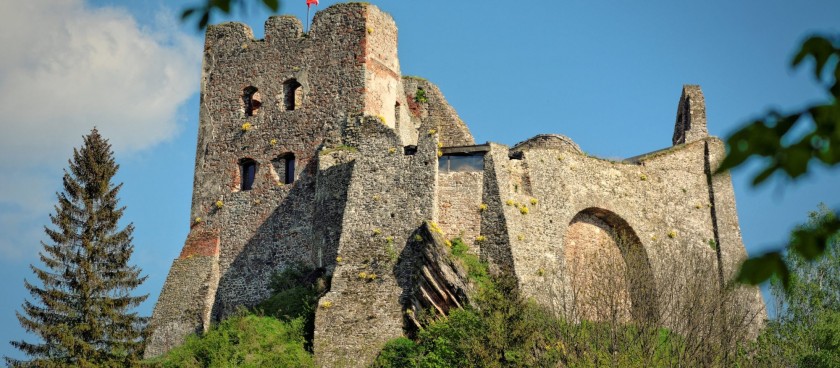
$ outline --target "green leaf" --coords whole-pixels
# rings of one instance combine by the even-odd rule
[[[768,280],[774,275],[778,276],[782,282],[786,289],[789,282],[789,270],[783,260],[780,252],[771,252],[758,257],[750,258],[743,262],[736,278],[738,282],[744,283],[752,285],[757,285]]]
[[[234,0],[211,0],[209,1],[208,2],[208,8],[210,9],[214,8],[218,9],[227,14],[229,14],[231,9],[231,4]]]
[[[197,11],[197,8],[193,8],[195,7],[191,8],[188,8],[183,11],[181,15],[181,19],[184,20]]]
[[[808,57],[813,57],[815,64],[814,75],[816,80],[821,80],[823,69],[831,57],[835,53],[835,49],[831,41],[824,37],[820,36],[812,36],[803,43],[801,49],[794,58],[791,66],[796,67],[800,65],[802,61]]]
[[[840,62],[839,62],[835,64],[834,78],[834,82],[831,88],[830,87],[830,91],[835,98],[835,100],[840,99]]]
[[[263,4],[267,7],[273,12],[277,12],[279,8],[279,0],[262,0]]]
[[[204,12],[198,24],[198,27],[201,31],[201,29],[205,29],[207,25],[209,22],[209,18],[210,14],[209,10]]]
[[[771,166],[772,167],[766,167],[762,172],[755,176],[752,182],[752,186],[757,186],[764,182],[765,181],[775,172],[776,168]]]
[[[822,255],[828,245],[830,240],[840,232],[840,218],[837,215],[824,218],[820,223],[813,227],[799,228],[793,232],[790,248],[807,260],[813,260]]]

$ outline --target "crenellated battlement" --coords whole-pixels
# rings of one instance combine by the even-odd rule
[[[291,15],[270,16],[264,24],[264,38],[256,40],[252,29],[248,25],[237,22],[230,22],[207,26],[205,45],[205,53],[216,54],[237,53],[256,45],[260,45],[292,49],[283,50],[294,53],[305,53],[306,49],[317,47],[344,47],[348,46],[362,50],[370,46],[364,40],[377,37],[382,34],[396,34],[396,25],[392,18],[374,5],[362,3],[345,3],[331,6],[315,14],[309,32],[305,33],[301,20]],[[380,32],[375,34],[374,29]]]

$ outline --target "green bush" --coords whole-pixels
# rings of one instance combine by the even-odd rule
[[[631,325],[583,322],[577,324],[565,322],[548,309],[519,296],[516,277],[507,275],[491,276],[485,263],[468,251],[468,246],[459,239],[453,239],[451,251],[453,257],[463,263],[468,270],[469,278],[479,286],[474,299],[476,307],[453,310],[447,317],[432,322],[417,332],[415,340],[402,337],[387,343],[372,366],[377,368],[400,367],[549,367],[557,366],[582,367],[616,366],[629,367],[696,365],[686,361],[681,354],[686,346],[680,337],[666,330],[657,328],[646,329]]]
[[[478,256],[468,252],[469,248],[467,244],[465,244],[461,238],[456,238],[451,240],[451,252],[452,256],[461,262],[467,269],[469,279],[476,283],[479,289],[489,286],[491,282],[489,275],[487,264],[481,261]]]
[[[312,355],[304,349],[304,319],[298,318],[285,322],[269,317],[247,314],[226,319],[202,336],[190,335],[183,345],[172,350],[162,357],[146,363],[148,366],[165,368],[174,367],[315,367]]]
[[[791,252],[785,256],[784,261],[790,272],[787,288],[778,277],[771,280],[771,291],[780,304],[777,317],[770,321],[755,343],[745,353],[745,366],[764,367],[840,367],[840,233],[834,233],[829,240],[822,257],[810,261],[797,253]],[[809,222],[793,231],[792,239],[797,242],[796,235],[802,231],[817,229],[826,223],[834,220],[836,215],[822,205],[818,210],[810,214]]]
[[[203,335],[190,335],[183,345],[172,350],[163,356],[143,363],[153,367],[314,367],[314,362],[311,352],[311,347],[314,330],[314,316],[318,298],[326,287],[326,280],[319,277],[320,273],[302,266],[292,266],[274,275],[270,283],[273,295],[258,305],[255,311],[245,312],[233,317],[226,319]]]
[[[419,355],[418,346],[414,341],[405,337],[401,337],[392,340],[387,343],[380,354],[377,360],[376,367],[385,368],[417,367],[418,364],[416,360]]]
[[[476,300],[477,308],[454,309],[447,318],[433,322],[417,333],[416,342],[406,338],[400,338],[390,341],[384,348],[374,363],[373,367],[457,367],[554,366],[559,363],[562,355],[555,342],[559,340],[560,323],[551,313],[540,308],[534,303],[518,297],[515,278],[509,276],[491,277],[486,264],[473,254],[468,253],[468,246],[460,239],[453,239],[452,244],[452,255],[466,266],[470,280],[479,285]]]

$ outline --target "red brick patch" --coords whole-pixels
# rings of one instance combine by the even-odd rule
[[[179,257],[181,259],[187,258],[193,256],[216,256],[219,254],[220,244],[220,237],[218,231],[191,231],[191,232],[187,239],[184,247]]]

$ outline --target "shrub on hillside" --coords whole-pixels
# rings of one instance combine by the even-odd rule
[[[304,318],[296,318],[286,322],[269,317],[245,314],[226,319],[202,336],[190,335],[183,345],[172,350],[164,356],[148,362],[147,366],[164,368],[221,367],[314,367],[314,361],[311,354],[304,349]]]

